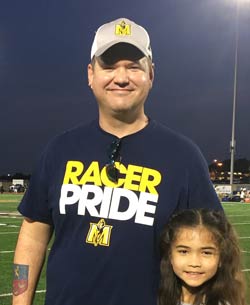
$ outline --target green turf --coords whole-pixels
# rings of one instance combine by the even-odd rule
[[[17,212],[16,207],[17,209],[17,205],[20,201],[23,195],[21,194],[1,194],[0,197],[0,212]],[[1,302],[0,305],[2,305]]]
[[[4,296],[2,295],[11,293],[12,271],[12,264],[15,246],[18,235],[19,228],[21,224],[22,218],[14,215],[17,211],[16,208],[22,197],[20,194],[10,194],[6,195],[0,195],[0,272],[0,305],[7,305],[11,304],[11,295]],[[232,203],[224,203],[223,206],[228,217],[235,228],[240,238],[240,244],[243,251],[243,269],[250,270],[250,204]],[[39,292],[35,295],[34,305],[40,305],[44,304],[44,292],[40,292],[45,289],[45,269],[44,267],[37,289]],[[248,287],[250,287],[250,271],[244,272],[246,278]],[[250,305],[250,289],[248,288],[247,295],[248,305]],[[4,253],[2,251],[13,251]],[[10,212],[10,216],[5,215]]]

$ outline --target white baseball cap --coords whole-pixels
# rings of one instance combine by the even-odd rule
[[[150,44],[150,39],[148,34],[146,30],[141,26],[130,20],[126,18],[120,18],[105,24],[98,28],[92,45],[91,52],[91,60],[95,56],[100,56],[108,49],[114,45],[120,43],[127,43],[132,45],[139,49],[144,55],[152,60],[152,52]]]

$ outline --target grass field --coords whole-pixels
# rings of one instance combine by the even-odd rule
[[[0,195],[0,305],[11,305],[12,268],[12,264],[15,246],[19,230],[22,220],[20,216],[16,215],[16,208],[22,197],[22,195],[16,194],[6,194]],[[234,203],[225,203],[223,205],[226,213],[238,233],[243,256],[243,270],[246,277],[248,290],[247,295],[248,305],[250,305],[250,204]],[[45,274],[43,269],[37,289],[34,304],[37,305],[42,305],[44,301],[45,289]]]

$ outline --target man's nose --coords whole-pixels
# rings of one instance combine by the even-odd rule
[[[126,86],[129,82],[129,78],[127,69],[123,67],[118,67],[120,68],[117,68],[115,72],[114,81],[117,85],[122,86]]]

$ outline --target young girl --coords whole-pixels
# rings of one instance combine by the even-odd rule
[[[204,210],[206,209],[194,210],[182,210],[174,215],[173,215],[162,234],[161,245],[161,252],[162,256],[161,267],[161,281],[159,293],[159,305],[186,305],[190,304],[197,305],[245,305],[245,296],[243,276],[241,272],[241,254],[238,243],[236,234],[233,228],[222,211]]]

